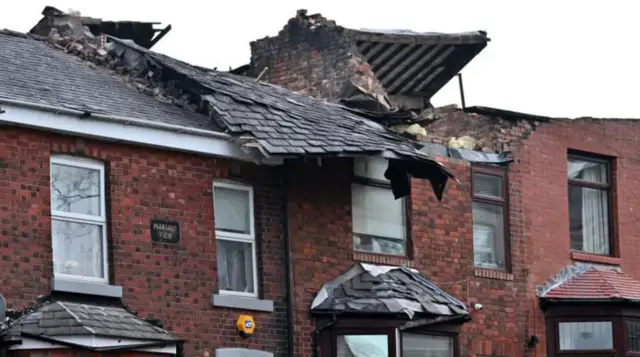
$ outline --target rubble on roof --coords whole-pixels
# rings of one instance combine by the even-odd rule
[[[378,155],[391,159],[385,175],[391,182],[393,194],[397,198],[408,195],[410,191],[410,177],[427,179],[431,182],[437,198],[441,199],[448,178],[454,178],[450,172],[426,153],[419,151],[416,143],[369,119],[366,112],[347,108],[341,105],[325,102],[253,79],[224,72],[218,72],[191,65],[161,54],[153,52],[128,40],[124,40],[109,36],[96,37],[86,31],[82,22],[69,15],[71,19],[62,23],[62,28],[53,27],[45,40],[56,49],[72,54],[93,64],[114,70],[129,87],[153,97],[162,102],[171,104],[208,117],[214,122],[243,143],[244,150],[267,159],[274,157],[328,156],[349,157],[356,155]]]
[[[529,117],[524,114],[521,116],[504,115],[496,109],[489,114],[478,114],[467,109],[463,110],[456,107],[449,106],[442,108],[437,108],[431,111],[429,119],[424,121],[422,125],[426,132],[424,141],[440,144],[452,147],[491,153],[499,153],[512,151],[516,145],[533,133],[545,121],[539,117]]]
[[[465,316],[469,314],[464,304],[443,291],[423,276],[417,270],[401,267],[376,265],[363,263],[357,263],[348,271],[334,280],[324,285],[317,294],[312,303],[311,310],[316,313],[324,312],[373,313],[403,314],[412,319],[414,315],[423,316]]]
[[[137,44],[146,48],[151,48],[171,30],[171,24],[162,29],[155,29],[154,25],[160,24],[153,22],[123,21],[108,21],[98,18],[82,16],[80,12],[71,10],[67,13],[51,6],[46,6],[42,12],[43,17],[29,32],[32,34],[44,37],[49,36],[52,29],[56,29],[62,37],[74,37],[75,39],[96,37],[102,34],[114,36],[123,39],[128,39],[132,40]]]

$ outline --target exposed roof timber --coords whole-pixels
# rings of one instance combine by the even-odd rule
[[[417,95],[430,98],[474,58],[487,44],[489,39],[483,31],[454,34],[426,33],[422,34],[404,31],[386,32],[347,30],[356,41],[356,46],[358,50],[370,65],[377,78],[390,95],[400,94]]]

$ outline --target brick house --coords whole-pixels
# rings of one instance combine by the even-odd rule
[[[0,266],[0,349],[6,356],[163,355],[192,356],[312,356],[316,347],[324,356],[330,353],[337,330],[357,328],[362,334],[340,338],[339,353],[375,347],[385,354],[400,347],[441,353],[457,353],[459,328],[471,319],[472,310],[444,290],[460,295],[457,287],[440,289],[417,268],[430,242],[407,237],[433,229],[462,234],[468,229],[463,223],[469,215],[466,193],[454,179],[466,166],[443,167],[413,141],[386,128],[379,120],[393,116],[322,101],[247,77],[194,66],[148,50],[159,38],[144,24],[112,22],[63,12],[48,6],[31,34],[0,31]],[[466,254],[442,260],[442,275],[456,272],[446,264],[455,264]],[[436,224],[407,218],[432,215],[435,209],[439,212]],[[371,325],[387,340],[369,341]],[[369,254],[381,248],[396,255]],[[413,196],[426,204],[412,208]],[[443,243],[441,251],[458,255]],[[396,257],[401,252],[412,254],[408,259]],[[394,338],[401,328],[403,341]]]
[[[328,19],[301,11],[277,34],[251,43],[251,63],[234,72],[258,77],[291,89],[365,110],[387,114],[384,120],[396,130],[421,141],[423,151],[437,157],[462,183],[448,186],[443,202],[437,203],[419,182],[413,184],[406,224],[408,229],[404,254],[365,244],[356,234],[352,243],[347,236],[342,247],[309,247],[293,266],[307,266],[300,278],[304,286],[294,286],[310,300],[319,286],[332,277],[317,273],[322,262],[340,264],[344,272],[353,260],[415,267],[471,308],[481,303],[483,309],[473,311],[473,320],[463,325],[457,342],[461,356],[640,356],[639,325],[640,269],[634,257],[638,224],[633,207],[637,155],[633,146],[640,134],[640,122],[631,119],[551,118],[486,107],[432,107],[430,97],[487,45],[486,32],[474,32],[454,35],[392,31],[344,29]],[[341,330],[370,324],[361,320],[361,325],[338,316],[332,326],[339,332],[323,330],[326,356],[335,355],[330,344],[341,345]],[[297,311],[298,324],[309,334],[317,327],[306,313],[307,301]],[[393,341],[380,335],[370,339]]]

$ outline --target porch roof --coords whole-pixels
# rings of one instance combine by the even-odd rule
[[[625,300],[629,301],[640,302],[640,282],[627,274],[617,267],[613,267],[582,264],[567,267],[545,286],[539,289],[538,294],[540,298],[548,300],[552,299],[557,300],[586,300],[590,301],[597,300]]]
[[[335,280],[325,284],[317,294],[312,304],[311,309],[314,313],[329,312],[335,313],[340,312],[371,314],[381,313],[394,314],[405,314],[412,318],[416,315],[445,316],[465,316],[469,314],[464,304],[445,292],[422,275],[417,270],[401,267],[358,263]]]

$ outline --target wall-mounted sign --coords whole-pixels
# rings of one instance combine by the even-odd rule
[[[151,227],[151,238],[152,242],[157,243],[175,244],[179,243],[180,239],[180,231],[178,222],[173,222],[161,220],[151,220],[150,229]]]

